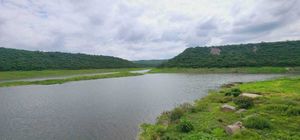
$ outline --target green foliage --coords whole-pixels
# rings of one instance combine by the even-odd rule
[[[183,138],[183,140],[218,140],[216,138],[211,135],[207,133],[199,132],[200,133],[192,134]]]
[[[177,126],[178,131],[185,133],[187,133],[193,130],[194,128],[190,121],[188,121],[185,119],[181,119],[178,125]]]
[[[138,64],[141,66],[146,67],[156,67],[160,65],[165,62],[167,62],[167,60],[139,60],[137,61],[132,61],[133,63]]]
[[[190,109],[190,105],[183,105],[184,110],[182,110],[183,114],[180,120],[185,119],[191,123],[194,129],[188,133],[183,133],[178,130],[179,121],[170,122],[166,123],[162,121],[150,126],[158,127],[165,126],[164,133],[161,133],[160,139],[164,138],[167,140],[214,140],[218,139],[221,140],[256,140],[269,139],[292,140],[300,139],[299,130],[300,118],[299,120],[300,91],[300,77],[293,76],[293,78],[284,78],[260,82],[251,82],[233,86],[244,92],[259,93],[264,97],[254,100],[255,104],[256,105],[241,114],[231,112],[227,113],[222,112],[219,107],[225,104],[221,102],[222,100],[227,101],[229,105],[234,105],[231,99],[241,98],[240,96],[236,97],[230,96],[224,96],[225,92],[231,90],[230,88],[223,89],[220,91],[211,91],[209,95],[196,101],[192,106],[196,107],[196,112],[186,111]],[[226,125],[234,123],[241,120],[246,129],[243,129],[239,132],[233,135],[224,134],[224,129],[221,129]],[[169,113],[164,113],[160,118],[167,118],[164,120],[169,120]]]
[[[300,116],[300,107],[290,107],[289,109],[288,107],[287,114],[287,115],[292,116]]]
[[[251,67],[272,66],[276,66],[280,67],[285,66],[300,66],[300,41],[286,41],[282,42],[276,42],[264,43],[266,42],[258,43],[245,44],[233,45],[220,46],[206,47],[201,47],[189,48],[180,54],[162,65],[161,67],[182,67],[186,68],[221,67]],[[215,55],[212,48],[216,49],[221,52]]]
[[[181,108],[178,107],[176,108],[172,111],[171,110],[170,117],[171,122],[173,122],[179,120],[184,114],[184,110]]]
[[[158,127],[156,124],[156,126],[148,124],[142,124],[141,127],[143,130],[144,131],[140,134],[140,138],[138,139],[143,140],[156,140],[161,137],[164,133],[165,132],[165,128],[164,127],[160,125]]]
[[[222,137],[226,135],[224,129],[220,128],[215,128],[214,130],[213,128],[212,134],[216,137]]]
[[[253,99],[252,99],[248,97],[246,97],[240,96],[236,98],[232,101],[239,107],[237,108],[242,108],[247,109],[253,107],[251,106],[255,106],[254,105]]]
[[[235,88],[225,93],[225,96],[232,96],[236,97],[240,95],[241,94],[241,90],[237,88]]]
[[[271,123],[269,122],[270,121],[262,117],[258,116],[252,116],[248,118],[247,118],[244,123],[244,125],[248,128],[258,129],[262,129],[271,128]]]
[[[62,53],[58,52],[48,52],[30,51],[11,49],[4,48],[0,48],[0,71],[17,71],[24,70],[22,71],[35,70],[58,69],[88,69],[111,68],[122,68],[137,67],[137,65],[129,61],[119,58],[107,56],[101,56],[81,54]]]
[[[288,110],[289,106],[288,105],[280,104],[269,104],[271,105],[266,105],[265,108],[265,110],[269,112],[278,113],[282,115],[285,115],[287,110]]]

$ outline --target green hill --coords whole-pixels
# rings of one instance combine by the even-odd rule
[[[137,67],[137,65],[129,61],[119,58],[107,56],[88,55],[84,54],[60,53],[62,52],[50,52],[30,51],[13,49],[3,48],[0,47],[0,71],[24,70],[35,70],[58,69],[88,69],[111,68],[124,68]]]
[[[217,46],[207,47],[201,47],[189,48],[177,56],[165,63],[160,66],[165,67],[184,67],[189,68],[212,67],[248,67],[271,66],[300,66],[300,41],[285,41],[283,42],[268,42],[244,44],[234,45]]]
[[[167,62],[167,60],[136,60],[138,61],[134,61],[132,62],[141,65],[139,66],[148,67],[156,67],[160,65],[165,62]]]

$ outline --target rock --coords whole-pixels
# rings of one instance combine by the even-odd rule
[[[243,122],[239,122],[239,121],[231,125],[227,125],[225,128],[225,131],[229,134],[234,134],[238,132],[243,128],[242,123]]]
[[[225,105],[222,105],[221,110],[225,112],[229,112],[234,111],[237,109],[233,106],[231,106],[227,104],[223,104]]]
[[[249,93],[243,93],[239,96],[249,97],[250,98],[255,98],[263,96],[261,95]]]
[[[211,48],[210,53],[213,55],[220,55],[221,51],[219,48]]]
[[[246,111],[246,109],[238,109],[240,110],[237,111],[235,112],[239,114]]]

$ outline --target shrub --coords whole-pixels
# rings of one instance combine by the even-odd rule
[[[182,104],[178,107],[187,112],[195,113],[196,111],[196,107],[192,105],[189,103],[186,103]]]
[[[170,114],[170,118],[171,122],[177,121],[178,120],[183,116],[184,112],[181,108],[175,108]]]
[[[241,90],[236,88],[234,89],[233,89],[225,93],[225,96],[232,96],[236,97],[240,95],[241,94]]]
[[[254,103],[252,98],[246,97],[238,97],[234,99],[234,103],[239,107],[237,108],[243,108],[247,109],[252,107],[253,105],[254,107]]]
[[[179,124],[178,123],[177,127],[180,132],[187,133],[193,130],[194,128],[192,124],[190,124],[192,123],[184,119],[182,120],[181,120]]]
[[[224,97],[220,99],[220,103],[226,103],[232,101],[233,97],[225,96],[227,97]]]
[[[187,136],[182,139],[185,140],[216,140],[218,139],[213,136],[207,133],[199,132],[196,134],[192,134]]]
[[[165,128],[163,126],[159,125],[155,126],[157,125],[146,124],[142,124],[141,127],[143,131],[140,135],[142,138],[142,139],[146,140],[150,139],[148,140],[156,139],[160,138],[165,132]]]
[[[208,103],[205,103],[200,102],[196,103],[195,107],[196,105],[196,110],[201,112],[205,112],[209,111],[208,105],[209,107]]]
[[[292,116],[299,116],[300,114],[300,107],[289,107],[289,109],[287,111],[287,115]]]
[[[212,134],[216,137],[221,137],[225,136],[225,134],[224,129],[220,128],[216,128],[212,130]]]
[[[288,105],[280,104],[269,104],[271,105],[267,105],[265,108],[266,111],[271,112],[282,114],[284,114],[282,115],[286,114],[286,110],[290,107]]]
[[[178,137],[171,134],[167,134],[163,135],[160,139],[161,140],[180,140],[180,138],[178,138]]]
[[[269,120],[266,119],[262,117],[258,116],[254,116],[247,118],[244,123],[247,128],[259,129],[263,129],[270,128],[271,126]]]

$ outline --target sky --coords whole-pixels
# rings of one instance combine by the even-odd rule
[[[174,57],[188,47],[221,45],[268,41],[294,40],[300,39],[300,0],[0,0],[0,47],[45,51],[54,51],[100,55],[106,55],[119,57],[130,60],[153,59],[166,59]]]

